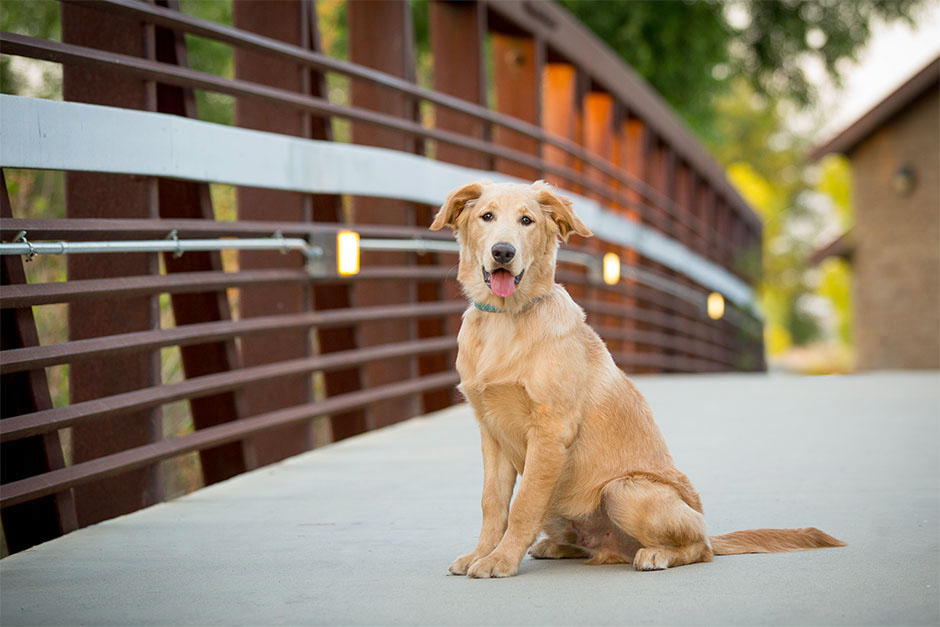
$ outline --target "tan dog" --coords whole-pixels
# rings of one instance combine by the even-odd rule
[[[482,578],[515,576],[523,556],[543,530],[547,536],[529,552],[536,558],[590,557],[589,564],[632,563],[637,570],[653,570],[711,560],[714,554],[786,551],[844,545],[817,529],[744,531],[708,538],[700,500],[689,480],[676,467],[644,397],[615,365],[599,336],[586,324],[584,312],[554,280],[557,243],[573,232],[585,237],[593,235],[573,211],[570,202],[540,180],[532,185],[473,183],[453,191],[429,228],[452,227],[460,244],[459,282],[474,305],[465,312],[458,340],[457,368],[461,378],[460,390],[473,406],[480,427],[484,465],[483,524],[477,547],[451,564],[450,573]],[[515,499],[510,506],[517,474],[522,477]]]

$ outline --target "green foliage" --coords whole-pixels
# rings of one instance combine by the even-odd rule
[[[732,2],[636,0],[628,2],[611,2],[603,0],[559,0],[568,9],[652,85],[706,143],[713,144],[712,124],[717,120],[711,101],[730,88],[729,78],[744,78],[755,92],[772,100],[792,100],[802,107],[814,103],[817,92],[804,73],[807,59],[819,62],[837,83],[840,77],[840,60],[853,59],[870,35],[870,24],[875,17],[888,21],[902,18],[912,23],[917,10],[926,0],[787,0],[736,0]]]
[[[561,0],[562,4],[620,56],[662,96],[698,134],[707,136],[714,119],[711,96],[723,90],[724,80],[715,76],[712,71],[715,65],[729,61],[728,41],[730,32],[722,17],[722,4],[707,2],[663,2],[656,0],[639,0],[628,2],[609,2],[593,0]]]
[[[234,65],[233,50],[231,46],[202,37],[186,34],[185,39],[189,66],[195,70],[229,78],[234,77]],[[224,94],[195,90],[199,118],[205,121],[230,125],[234,124],[234,98]],[[180,11],[196,17],[231,26],[232,22],[232,0],[180,0]]]
[[[854,223],[852,211],[853,206],[852,177],[850,162],[845,156],[837,154],[829,154],[819,161],[820,177],[816,186],[816,190],[828,197],[836,211],[841,229],[846,232]]]
[[[818,231],[820,218],[809,201],[808,192],[812,191],[804,163],[807,144],[785,134],[780,105],[756,93],[746,80],[738,80],[715,104],[717,119],[714,131],[718,140],[714,151],[719,161],[727,164],[726,175],[742,196],[761,217],[764,223],[763,254],[763,275],[759,291],[762,308],[766,317],[765,342],[770,355],[781,353],[792,346],[811,342],[820,336],[821,330],[814,317],[801,306],[802,298],[813,290],[807,275],[807,261],[813,250],[813,242],[807,235]]]
[[[21,58],[2,55],[0,59],[0,93],[22,95],[44,98],[52,98],[59,97],[61,93],[61,70],[58,65],[39,62],[25,62]],[[61,39],[59,4],[56,0],[3,0],[0,4],[0,29],[6,31],[28,36],[54,40]]]
[[[817,293],[832,304],[835,316],[835,329],[838,340],[845,344],[850,345],[853,341],[853,315],[852,303],[853,299],[851,267],[843,258],[829,257],[820,264],[821,275]]]
[[[802,1],[736,0],[722,4],[703,0],[610,2],[594,0],[560,0],[563,5],[605,42],[664,97],[726,168],[727,176],[764,221],[763,278],[758,292],[766,318],[765,340],[771,355],[824,337],[824,329],[809,305],[813,298],[827,300],[834,314],[837,339],[848,344],[851,338],[851,291],[849,267],[840,260],[826,260],[819,269],[808,267],[808,258],[822,243],[818,238],[827,223],[836,223],[843,231],[852,225],[851,175],[846,159],[834,156],[823,159],[816,169],[806,166],[806,156],[814,138],[795,135],[786,125],[787,116],[814,103],[817,94],[803,69],[815,61],[838,85],[844,60],[852,59],[869,38],[871,24],[876,18],[888,21],[903,19],[910,23],[925,0],[806,0]]]

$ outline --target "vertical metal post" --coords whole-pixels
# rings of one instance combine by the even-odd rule
[[[495,97],[495,108],[500,112],[533,124],[539,125],[540,111],[539,99],[540,95],[541,60],[536,40],[530,37],[493,32],[491,36],[491,41]],[[494,134],[494,143],[534,155],[539,155],[539,146],[537,140],[500,127]],[[502,159],[495,159],[495,170],[529,180],[536,180],[541,174],[538,170]]]
[[[414,81],[414,46],[409,2],[402,0],[359,0],[348,4],[349,61]],[[418,218],[414,204],[403,201],[358,197],[353,199],[354,221],[358,224],[415,225]],[[352,80],[351,98],[353,105],[405,118],[413,118],[415,113],[414,103],[404,95],[390,92],[377,86]],[[374,306],[412,302],[415,298],[413,282],[370,281],[357,284],[355,290],[357,305]],[[400,131],[378,128],[363,124],[352,124],[353,143],[412,152],[416,143]],[[396,320],[365,323],[360,326],[360,342],[365,346],[412,339],[416,331],[409,322]],[[377,386],[411,377],[417,373],[417,361],[412,358],[402,358],[365,366],[363,370],[366,386]],[[367,411],[368,428],[378,428],[407,418],[419,411],[414,398],[388,400],[373,404]],[[362,255],[363,265],[404,265],[409,263],[408,254],[392,252],[369,252]],[[428,223],[427,209],[421,211],[421,219]]]
[[[486,93],[484,51],[484,39],[486,25],[485,6],[478,2],[455,2],[447,0],[431,0],[429,8],[431,49],[433,56],[433,86],[436,91],[457,97],[474,104],[486,105]],[[435,107],[435,126],[475,138],[486,139],[490,133],[484,122],[465,114],[442,107]],[[492,164],[490,158],[468,149],[444,144],[437,144],[435,157],[439,160],[478,169],[489,170]]]
[[[614,159],[614,99],[610,94],[603,92],[589,92],[582,98],[583,124],[583,145],[587,151],[610,164]],[[622,295],[607,289],[587,288],[590,298],[599,299],[603,302],[616,305],[622,304]],[[612,189],[613,187],[602,172],[585,164],[587,178],[597,183]],[[600,258],[610,249],[599,237],[587,239],[586,246]],[[620,321],[618,316],[606,314],[597,317],[598,325],[602,327],[616,327]],[[590,196],[602,202],[610,211],[617,211],[615,204],[605,200],[598,194],[591,192]],[[609,340],[608,345],[611,350],[621,352],[622,348],[619,340]]]
[[[631,151],[635,152],[638,142],[635,136],[636,132],[635,124],[632,124],[627,111],[621,111],[622,119],[616,128],[613,162],[617,169],[635,176],[632,169],[638,161]],[[636,203],[640,201],[639,194],[624,184],[617,183],[615,187],[624,195],[626,204],[618,210],[627,218],[634,222],[640,222],[640,211],[629,203]],[[623,300],[624,307],[629,310],[635,308],[637,304],[635,293],[637,285],[635,281],[628,276],[621,279],[630,292]],[[620,251],[621,257],[621,263],[629,267],[636,267],[639,262],[639,256],[636,250],[632,248],[622,247]],[[635,354],[638,346],[634,340],[626,340],[621,343],[621,351],[626,354]],[[622,328],[628,331],[632,331],[639,328],[636,320],[628,314],[621,323]]]
[[[344,222],[341,196],[326,194],[313,194],[304,196],[304,212],[315,222]],[[313,307],[319,310],[346,308],[353,304],[352,287],[347,285],[314,285],[312,289]],[[354,349],[357,345],[355,326],[317,329],[317,348],[321,354]],[[323,373],[325,392],[328,397],[359,390],[362,386],[362,375],[359,366]],[[330,416],[331,438],[336,441],[364,432],[366,428],[365,410],[358,409]],[[314,0],[302,0],[302,45],[311,50],[322,52],[316,9]],[[314,139],[333,140],[333,135],[330,120],[306,114],[303,119],[305,136]],[[317,97],[327,97],[327,91],[324,73],[304,68],[301,75],[302,88],[304,92]]]
[[[486,72],[484,54],[484,39],[486,31],[485,5],[478,2],[457,2],[432,0],[429,7],[431,49],[433,56],[433,83],[435,90],[454,96],[475,104],[486,105]],[[488,139],[492,131],[484,123],[472,117],[438,106],[435,111],[435,123],[437,127],[480,139]],[[436,147],[436,158],[443,161],[477,169],[488,170],[492,168],[492,159],[469,150],[439,143]],[[462,298],[458,284],[454,281],[446,281],[435,285],[419,284],[419,300],[434,299],[458,300]],[[456,336],[460,323],[460,315],[452,315],[443,320],[443,327],[438,320],[420,321],[419,336],[423,337],[443,333]],[[450,353],[445,357],[433,356],[422,358],[420,362],[422,374],[453,367],[456,355]],[[419,262],[457,264],[457,255],[428,254],[419,258]],[[443,400],[443,393],[425,393],[424,402],[427,409],[439,408]],[[448,403],[456,401],[456,390],[446,392]]]
[[[136,177],[106,174],[68,172],[66,176],[66,203],[68,218],[156,218],[150,198],[150,181]],[[78,525],[84,526],[136,510],[159,501],[162,496],[158,464],[74,488]],[[80,402],[158,384],[160,380],[160,352],[152,351],[128,356],[112,356],[104,360],[84,361],[71,365],[69,373],[71,403]],[[64,2],[61,6],[63,42],[142,57],[146,56],[141,22]],[[161,412],[159,408],[74,427],[72,440],[73,461],[77,463],[160,440],[162,436]],[[69,339],[74,340],[156,328],[159,324],[159,306],[157,297],[141,297],[116,301],[77,302],[69,305]],[[144,82],[88,67],[65,65],[63,71],[65,100],[144,110],[148,104]],[[73,256],[67,259],[68,279],[74,280],[132,275],[156,274],[159,270],[157,254],[136,254]]]
[[[184,218],[215,219],[208,184],[171,179],[158,179],[159,209],[161,218]],[[240,360],[234,339],[220,342],[181,347],[182,366],[186,377],[191,378],[239,368]],[[170,295],[175,324],[179,326],[203,322],[232,319],[226,292],[215,291],[202,293]],[[245,417],[246,410],[239,391],[217,394],[189,401],[194,426],[196,430]],[[199,452],[204,482],[209,485],[246,471],[246,459],[252,456],[244,450],[242,443],[233,443]],[[194,94],[191,89],[159,84],[156,89],[156,111],[198,119]],[[195,252],[179,256],[164,253],[163,260],[167,273],[223,270],[220,252]],[[187,67],[188,61],[185,40],[173,31],[157,27],[155,31],[155,56],[157,61]],[[159,4],[179,11],[177,0],[160,0]]]
[[[564,138],[579,144],[579,121],[580,107],[577,101],[578,87],[578,71],[576,67],[568,63],[553,62],[545,64],[542,73],[541,96],[541,126],[547,132]],[[547,164],[575,169],[575,160],[568,152],[547,143],[543,148],[543,160]],[[568,181],[557,175],[548,174],[545,179],[557,186],[576,192],[583,192],[581,186]],[[568,285],[567,289],[575,300],[584,300],[587,296],[588,289],[581,285]],[[596,324],[602,319],[589,312],[589,320]],[[576,272],[586,272],[585,268],[569,268]]]
[[[577,110],[575,100],[577,89],[577,69],[573,65],[566,63],[547,63],[543,71],[542,94],[542,127],[548,132],[573,141],[577,141]],[[573,158],[566,150],[547,143],[543,149],[543,157],[546,164],[574,168]],[[578,191],[574,189],[571,183],[554,174],[547,174],[546,180],[556,185]]]
[[[241,0],[233,4],[233,23],[235,27],[293,44],[301,44],[302,11],[298,0],[271,2],[263,0]],[[306,218],[303,196],[292,192],[242,187],[237,190],[239,220],[302,221]],[[235,48],[235,78],[298,92],[303,88],[298,64],[240,48]],[[312,354],[310,335],[305,331],[283,331],[260,338],[242,337],[242,355],[245,367],[299,358]],[[303,286],[270,285],[240,289],[239,307],[242,318],[304,311],[309,302]],[[248,387],[244,391],[248,414],[252,415],[305,403],[312,395],[312,377],[300,375]],[[303,114],[278,105],[247,99],[237,99],[235,107],[236,124],[241,127],[298,136],[304,131]],[[259,466],[302,452],[312,441],[312,424],[282,428],[251,438]],[[242,252],[238,255],[240,269],[295,267],[303,263],[295,256],[285,256],[277,252]]]
[[[5,542],[10,553],[17,552],[76,529],[77,525],[72,489],[5,509],[0,514]],[[7,483],[64,467],[64,458],[58,431],[46,434],[0,444],[0,483]],[[52,408],[52,401],[44,369],[8,374],[0,377],[0,419]],[[32,308],[0,309],[0,349],[7,350],[40,345]],[[0,285],[23,284],[27,283],[22,259],[12,256],[4,256],[0,261]],[[12,209],[7,192],[5,177],[0,169],[0,218],[13,218]]]

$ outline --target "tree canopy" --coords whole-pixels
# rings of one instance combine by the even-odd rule
[[[713,98],[728,91],[733,78],[746,79],[755,92],[770,98],[792,100],[802,107],[813,103],[817,95],[804,70],[807,61],[820,63],[838,84],[843,60],[853,59],[869,38],[873,19],[912,21],[923,0],[736,0],[732,2],[633,0],[625,3],[600,0],[559,0],[569,10],[651,84],[703,140],[710,144],[716,139],[712,131],[716,116]]]

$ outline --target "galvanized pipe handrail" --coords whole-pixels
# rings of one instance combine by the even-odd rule
[[[107,240],[142,239],[149,237],[162,237],[174,230],[182,237],[264,237],[279,232],[286,236],[302,236],[308,238],[319,235],[335,235],[337,231],[353,229],[363,237],[382,238],[420,238],[453,241],[452,233],[443,231],[429,231],[426,227],[367,224],[357,224],[353,227],[344,223],[263,221],[246,220],[230,221],[203,219],[79,218],[3,218],[0,222],[0,239],[11,239],[22,230],[39,240],[70,239],[84,241],[91,239]]]
[[[0,255],[21,255],[31,259],[38,255],[96,254],[117,253],[156,253],[165,252],[180,256],[187,252],[204,252],[230,250],[248,251],[253,250],[266,250],[283,252],[298,251],[309,257],[319,258],[324,255],[323,248],[301,238],[286,238],[277,234],[267,238],[197,239],[181,239],[174,233],[161,240],[89,241],[55,241],[31,242],[26,238],[27,232],[22,230],[13,241],[0,243]]]

